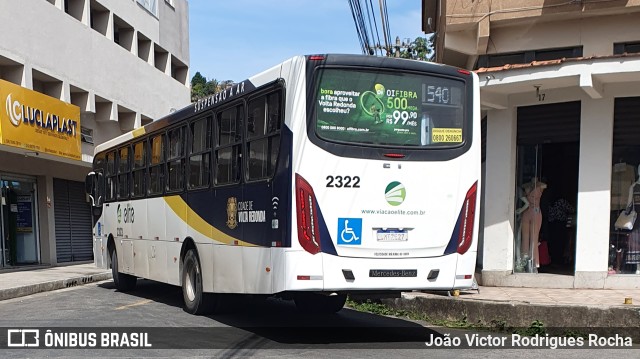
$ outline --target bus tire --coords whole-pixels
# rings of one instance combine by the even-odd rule
[[[137,278],[131,275],[119,272],[118,267],[118,261],[117,252],[115,248],[111,252],[111,260],[112,278],[114,283],[117,290],[123,292],[127,292],[135,289],[137,282]]]
[[[201,267],[195,249],[189,249],[184,256],[182,272],[182,287],[185,311],[191,314],[200,315],[206,314],[212,312],[214,307],[215,301],[213,295],[208,295],[203,292]]]
[[[336,313],[342,309],[346,301],[346,294],[331,295],[331,296],[313,293],[300,293],[294,297],[294,301],[298,310],[305,313],[316,314],[332,314]]]

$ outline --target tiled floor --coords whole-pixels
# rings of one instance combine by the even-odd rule
[[[537,288],[490,287],[480,287],[479,292],[474,290],[464,291],[461,292],[459,298],[463,300],[500,301],[520,302],[549,305],[560,304],[564,304],[586,306],[627,306],[630,304],[625,304],[625,298],[631,298],[634,307],[640,307],[640,289],[623,290],[593,289],[559,289]],[[448,294],[445,292],[434,292],[422,293],[414,292],[406,296],[441,296]]]

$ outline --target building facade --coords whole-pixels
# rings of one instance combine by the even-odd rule
[[[0,157],[0,185],[1,189],[0,222],[0,269],[33,264],[53,265],[92,260],[91,211],[84,190],[84,177],[91,169],[94,146],[148,123],[190,103],[189,76],[189,26],[187,0],[23,0],[0,2]]]
[[[422,4],[439,5],[440,17],[430,21],[440,32],[437,38],[438,62],[476,71],[481,79],[481,98],[483,118],[483,203],[479,260],[482,284],[497,286],[525,286],[571,288],[640,288],[640,220],[631,230],[615,225],[619,215],[633,208],[640,211],[640,0],[618,1],[514,1],[463,1],[426,1]]]

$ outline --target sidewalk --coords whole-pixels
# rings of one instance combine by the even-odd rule
[[[494,287],[480,287],[479,290],[461,291],[459,297],[448,296],[446,292],[405,292],[400,299],[385,299],[384,303],[397,309],[411,310],[424,313],[434,319],[459,320],[465,318],[468,323],[489,323],[493,321],[503,321],[506,325],[516,327],[528,327],[535,320],[541,321],[546,327],[590,327],[613,328],[640,328],[640,289],[558,289],[536,288]],[[97,268],[92,264],[79,264],[67,266],[48,267],[7,272],[0,271],[0,300],[4,300],[49,291],[110,279],[111,271]],[[633,304],[625,304],[625,298],[630,298]]]
[[[27,267],[12,271],[0,271],[0,300],[4,300],[49,291],[105,280],[111,278],[111,274],[110,270],[96,268],[94,264],[82,264],[65,266],[49,267],[41,267],[34,269]]]
[[[580,328],[640,328],[640,289],[563,289],[500,287],[482,287],[478,290],[461,291],[459,296],[450,296],[445,292],[404,292],[401,298],[382,301],[393,308],[420,312],[434,319],[458,321],[465,319],[467,323],[482,323],[486,325],[498,322],[511,327],[528,327],[536,320],[542,322],[545,327],[563,328],[567,327]],[[630,299],[633,304],[623,304]]]

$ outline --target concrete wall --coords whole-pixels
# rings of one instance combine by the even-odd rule
[[[122,132],[140,126],[141,117],[155,119],[168,114],[170,109],[185,107],[190,101],[190,91],[187,85],[176,80],[141,59],[135,54],[118,45],[109,37],[100,33],[46,1],[38,0],[0,1],[0,59],[5,58],[23,65],[23,74],[20,85],[33,89],[35,73],[42,73],[62,83],[59,99],[69,102],[73,96],[71,87],[87,93],[80,106],[87,124],[93,121],[86,113],[104,112],[108,115],[98,116],[97,121],[118,121],[118,108],[124,108],[135,114],[135,125],[120,125],[120,133],[111,125],[94,125],[94,135],[99,141],[114,137]],[[188,66],[188,33],[185,29],[188,23],[186,0],[176,0],[176,10],[159,12],[168,20],[166,24],[162,23],[132,0],[101,0],[105,7],[112,8],[111,23],[114,14],[128,22],[132,26],[168,51]],[[158,6],[162,9],[169,6],[163,1],[159,1]],[[27,14],[24,9],[29,9],[28,18],[38,21],[25,21]],[[97,133],[103,128],[109,128],[104,134]],[[167,42],[162,42],[160,29]],[[165,26],[178,26],[178,28],[165,28]],[[106,106],[106,111],[99,111]]]
[[[513,268],[514,234],[514,204],[515,172],[516,136],[515,107],[503,110],[491,110],[487,114],[486,163],[486,179],[484,183],[485,198],[484,205],[483,270],[510,272]]]
[[[149,13],[134,0],[80,0],[68,2],[70,13],[65,13],[64,0],[0,1],[0,78],[79,106],[81,113],[81,126],[93,130],[94,145],[102,143],[140,126],[145,122],[167,115],[172,107],[178,109],[190,104],[190,94],[188,74],[189,58],[188,0],[173,0],[173,7],[163,0],[158,0],[158,17]],[[17,148],[0,145],[0,170],[3,174],[33,176],[37,179],[38,201],[37,205],[41,263],[56,265],[56,254],[53,179],[58,178],[82,182],[90,169],[95,146],[83,142],[82,147],[82,162],[43,154],[36,154]],[[143,45],[147,47],[148,58],[142,60],[138,55],[138,38],[150,39]],[[160,70],[156,65],[154,55],[156,51],[168,60]],[[114,24],[121,24],[120,44],[114,42]],[[171,58],[179,66],[180,78],[173,78]],[[98,14],[92,18],[91,13],[98,10]]]
[[[595,56],[612,55],[614,42],[640,41],[637,35],[640,30],[640,22],[636,20],[640,14],[640,1],[636,0],[623,2],[592,2],[582,6],[578,3],[566,7],[567,1],[504,1],[482,2],[466,0],[454,3],[448,2],[446,10],[446,32],[444,42],[444,48],[438,56],[441,62],[467,68],[472,68],[478,55],[564,47],[583,46],[583,56]]]

